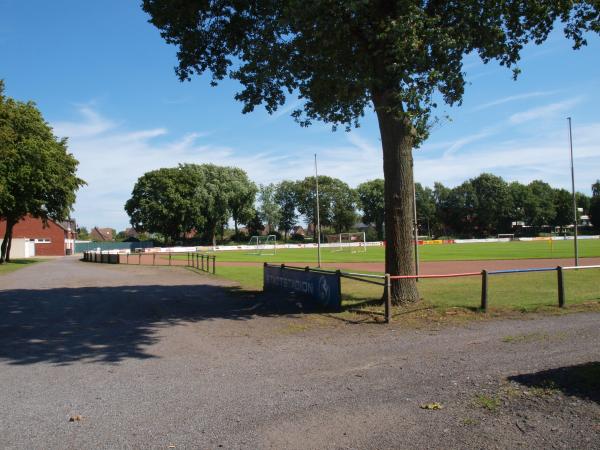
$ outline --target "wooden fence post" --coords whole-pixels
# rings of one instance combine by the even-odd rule
[[[488,274],[487,270],[482,270],[481,274],[482,278],[481,299],[481,309],[483,312],[487,312],[488,298]]]
[[[212,257],[213,261],[213,269],[212,273],[215,274],[216,272],[216,256],[214,256]]]
[[[558,266],[557,269],[558,292],[558,304],[560,308],[564,308],[565,304],[565,292],[564,285],[563,272],[563,268],[560,266]]]

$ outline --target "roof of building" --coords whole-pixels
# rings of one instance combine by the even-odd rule
[[[114,239],[113,232],[111,228],[104,228],[94,227],[90,233],[95,235],[93,236],[97,236],[103,240],[108,241],[112,240]]]

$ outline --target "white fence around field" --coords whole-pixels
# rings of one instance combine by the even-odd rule
[[[250,245],[245,244],[241,245],[194,246],[154,247],[132,250],[126,249],[103,250],[97,249],[98,253],[107,254],[150,253],[173,253],[196,252],[212,252],[250,250],[256,249],[257,245]],[[456,239],[449,242],[435,241],[429,242],[444,245],[482,243],[488,243],[518,241],[532,242],[533,241],[547,241],[551,239],[549,238],[513,238],[461,239]],[[322,243],[321,248],[357,247],[365,246],[368,247],[385,247],[384,241],[377,241],[375,242]],[[315,243],[285,243],[287,244],[265,245],[261,244],[259,247],[263,250],[268,249],[316,249],[318,245]],[[573,237],[556,236],[552,237],[552,241],[573,240]],[[578,239],[586,240],[593,239],[600,239],[600,235],[592,236],[579,236]],[[423,242],[427,244],[428,240]]]

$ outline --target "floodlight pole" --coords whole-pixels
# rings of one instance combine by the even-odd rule
[[[571,117],[568,117],[569,132],[570,150],[571,173],[572,189],[572,193],[574,221],[574,244],[575,266],[579,266],[578,249],[578,228],[577,211],[576,196],[575,187],[574,168],[573,153],[572,134]]]
[[[320,224],[319,201],[319,193],[318,180],[317,159],[317,155],[316,152],[314,156],[315,166],[315,170],[316,192],[316,217],[317,221],[316,225],[317,243],[317,259],[318,257],[317,266],[319,268],[321,268],[321,231]]]

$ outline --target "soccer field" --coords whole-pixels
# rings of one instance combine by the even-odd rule
[[[532,259],[555,258],[567,258],[573,256],[573,241],[539,241],[513,241],[505,242],[435,245],[427,245],[419,246],[420,261],[496,260]],[[233,251],[220,251],[216,253],[218,262],[261,262],[284,263],[315,263],[317,259],[317,250],[312,248],[306,249],[277,249],[276,255],[256,255],[247,250]],[[347,262],[383,262],[385,249],[381,247],[368,247],[366,252],[351,253],[348,249],[342,252],[333,250],[329,248],[322,248],[321,253],[322,262],[326,263]],[[579,257],[600,257],[600,239],[579,240]]]
[[[573,241],[541,241],[436,245],[419,246],[420,259],[425,262],[444,261],[482,261],[557,258],[571,258],[573,254]],[[556,307],[557,298],[556,273],[529,273],[493,276],[489,282],[489,303],[491,311],[533,311],[549,307]],[[311,266],[316,265],[317,249],[278,249],[275,255],[253,255],[246,251],[227,251],[217,252],[217,275],[239,282],[244,289],[261,290],[263,274],[261,264],[241,266],[218,263],[239,262],[304,263]],[[456,307],[475,311],[480,304],[481,292],[481,277],[447,279],[424,279],[419,282],[419,290],[426,306],[442,312]],[[599,304],[600,298],[598,278],[600,269],[592,269],[587,271],[570,271],[565,274],[565,288],[568,306]],[[382,287],[342,278],[343,305],[347,308],[381,300]],[[334,268],[336,263],[383,263],[385,249],[381,247],[372,247],[361,253],[336,252],[328,248],[322,248],[322,262],[332,264]],[[579,244],[579,257],[600,257],[600,240],[582,240]],[[186,255],[178,255],[179,259]]]

